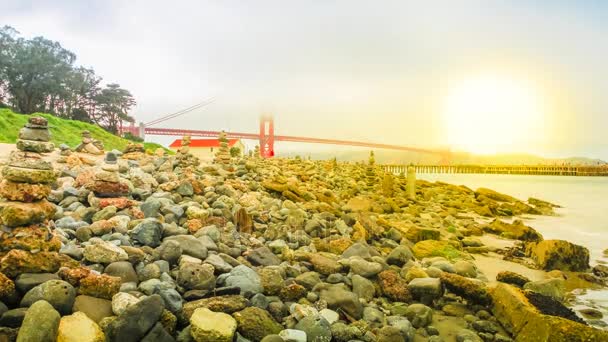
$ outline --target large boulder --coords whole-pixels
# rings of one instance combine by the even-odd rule
[[[536,292],[541,294],[547,296],[551,297],[559,301],[563,301],[565,294],[566,290],[565,285],[565,280],[560,278],[552,278],[550,279],[545,279],[526,283],[523,287],[524,290],[528,290]]]
[[[546,240],[536,243],[529,243],[526,247],[526,254],[532,258],[543,270],[555,270],[581,272],[589,269],[589,253],[588,249],[582,246],[576,245],[564,240]]]
[[[490,291],[494,302],[493,311],[494,316],[503,327],[513,335],[516,336],[516,341],[545,341],[560,342],[583,341],[608,341],[608,332],[590,327],[574,321],[560,317],[541,313],[528,299],[520,289],[504,283],[499,283]]]
[[[535,242],[544,240],[541,234],[531,227],[527,226],[520,220],[516,220],[511,223],[504,222],[498,219],[496,219],[484,227],[484,230],[491,233],[498,234],[504,237],[514,239],[525,241],[530,241]]]

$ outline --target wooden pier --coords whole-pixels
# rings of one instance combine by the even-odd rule
[[[567,176],[608,176],[608,165],[588,166],[560,165],[412,165],[418,173],[436,173],[469,174],[504,174],[527,175],[544,175]],[[380,165],[384,171],[396,174],[407,173],[407,169],[410,165]]]

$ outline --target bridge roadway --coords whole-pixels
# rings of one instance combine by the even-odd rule
[[[589,166],[557,165],[412,165],[418,173],[436,173],[481,174],[504,174],[527,175],[544,175],[567,176],[608,176],[608,165]],[[385,171],[397,174],[402,173],[407,173],[407,169],[410,165],[380,165]]]
[[[437,154],[443,156],[449,156],[450,150],[438,150],[428,149],[406,146],[383,144],[368,142],[328,139],[293,136],[279,135],[273,135],[275,141],[299,142],[304,143],[313,143],[337,145],[356,146],[371,148],[388,149],[433,154]],[[189,129],[179,129],[165,128],[145,127],[145,135],[152,135],[184,136],[188,135],[192,137],[200,137],[217,138],[220,133],[219,131],[193,130]],[[259,140],[261,135],[253,133],[226,132],[228,139],[240,139]],[[129,127],[124,130],[131,130]]]

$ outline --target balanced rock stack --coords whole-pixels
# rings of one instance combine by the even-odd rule
[[[121,181],[119,173],[118,160],[117,156],[113,152],[108,152],[105,158],[100,170],[95,173],[94,181],[87,187],[93,192],[95,196],[104,199],[101,201],[92,201],[103,207],[110,205],[118,205],[119,209],[129,206],[129,201],[125,201],[124,197],[129,195],[129,185],[125,182]]]
[[[261,157],[260,152],[260,146],[258,145],[256,145],[254,149],[253,157],[257,159],[259,159]]]
[[[74,149],[78,152],[82,152],[97,155],[103,154],[104,146],[101,142],[93,138],[91,134],[87,129],[82,132],[82,142]]]
[[[187,135],[182,138],[181,143],[181,147],[177,151],[175,157],[178,167],[183,168],[194,166],[199,166],[200,162],[199,158],[191,154],[189,148],[191,141],[191,137]]]
[[[144,158],[145,156],[145,150],[143,144],[135,143],[128,143],[123,152],[122,158],[128,160],[140,160]]]
[[[370,151],[369,161],[367,166],[366,169],[365,176],[366,182],[369,187],[371,187],[375,185],[377,181],[377,177],[375,169],[375,161],[374,152]]]
[[[0,249],[4,254],[0,260],[0,271],[10,277],[14,277],[21,273],[56,272],[59,267],[59,262],[52,256],[46,254],[60,250],[61,242],[43,225],[56,213],[55,205],[49,202],[47,198],[51,191],[51,185],[56,179],[56,174],[50,162],[44,161],[42,153],[52,151],[54,146],[51,142],[46,119],[39,117],[31,117],[25,127],[20,130],[17,145],[18,150],[11,153],[7,166],[3,169],[2,174],[4,178],[0,184],[0,196],[6,200],[0,203],[0,223],[4,233],[0,238]]]
[[[231,158],[229,149],[228,144],[227,134],[223,130],[218,137],[220,147],[215,157],[215,163],[222,165],[224,168],[228,168],[231,163]]]

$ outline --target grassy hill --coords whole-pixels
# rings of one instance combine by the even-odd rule
[[[17,114],[8,109],[0,109],[0,143],[15,143],[18,136],[19,129],[25,125],[29,117],[34,115],[44,117],[48,120],[53,142],[57,145],[64,143],[73,148],[80,144],[81,140],[81,133],[84,129],[90,131],[93,137],[103,142],[106,150],[118,149],[122,151],[129,142],[129,140],[124,139],[108,132],[96,125],[74,120],[62,119],[49,114],[39,113],[28,115]],[[153,150],[159,147],[164,147],[155,143],[144,143],[145,148]]]

